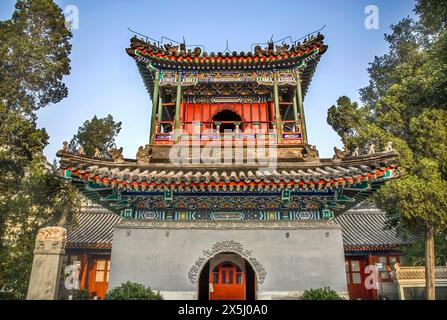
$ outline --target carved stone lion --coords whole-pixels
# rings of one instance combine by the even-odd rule
[[[115,148],[108,151],[108,155],[112,158],[115,163],[125,163],[124,158],[122,154],[123,150],[122,146],[120,149],[117,149]]]
[[[150,151],[150,147],[151,146],[147,145],[143,148],[144,147],[140,146],[136,154],[136,159],[139,164],[142,163],[146,164],[149,163],[151,156]]]
[[[302,150],[302,156],[305,161],[314,161],[319,159],[319,153],[315,146],[313,146],[306,144]]]
[[[358,147],[356,147],[352,153],[351,156],[354,157],[358,157],[360,154],[360,148]]]
[[[333,160],[340,160],[350,155],[350,151],[346,149],[346,147],[343,148],[343,150],[338,149],[337,147],[334,147],[334,153]]]

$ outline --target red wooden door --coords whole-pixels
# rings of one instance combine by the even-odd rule
[[[355,257],[346,259],[345,263],[346,267],[346,273],[348,286],[349,298],[352,300],[356,300],[360,299],[363,300],[367,300],[371,299],[370,292],[371,291],[366,288],[365,283],[366,275],[364,271],[367,264],[367,260],[362,258],[356,258]]]
[[[215,267],[210,274],[210,300],[245,300],[245,275],[242,271],[236,264],[229,262],[224,262]]]
[[[99,299],[103,299],[108,289],[108,281],[110,265],[110,260],[102,259],[94,260],[94,264],[89,277],[90,281],[89,282],[89,292],[93,295]]]

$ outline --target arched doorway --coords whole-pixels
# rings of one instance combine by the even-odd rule
[[[237,254],[231,253],[222,253],[217,255],[205,264],[200,275],[199,282],[199,300],[243,300],[254,301],[256,297],[256,275],[250,263]]]
[[[214,121],[213,128],[217,130],[217,126],[215,122],[220,123],[219,130],[220,133],[230,132],[234,132],[236,128],[235,122],[240,122],[239,126],[238,127],[241,132],[242,130],[242,118],[235,112],[229,109],[225,109],[221,111],[220,111],[213,116],[212,120]],[[226,122],[231,122],[229,123],[224,123]]]

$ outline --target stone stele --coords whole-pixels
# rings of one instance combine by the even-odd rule
[[[58,295],[59,282],[61,277],[61,270],[67,234],[66,230],[61,227],[47,227],[39,230],[36,239],[33,263],[28,291],[27,298],[29,300],[53,300],[57,299]]]

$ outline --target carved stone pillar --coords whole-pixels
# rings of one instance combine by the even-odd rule
[[[61,271],[63,256],[65,254],[66,230],[61,227],[47,227],[39,230],[36,239],[32,270],[29,285],[27,299],[30,300],[54,300],[58,298],[58,293],[59,283],[61,276]]]

